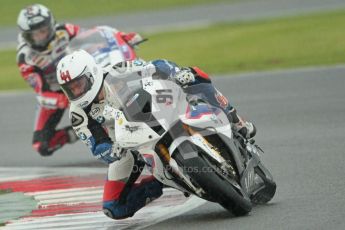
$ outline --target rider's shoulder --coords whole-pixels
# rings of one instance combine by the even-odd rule
[[[27,43],[23,42],[18,44],[16,52],[16,57],[17,63],[22,63],[31,64],[30,61],[30,57],[33,56],[34,51],[32,49]]]
[[[69,117],[71,121],[72,125],[72,126],[76,127],[81,125],[82,124],[86,122],[87,125],[87,121],[88,117],[86,111],[80,107],[72,103],[70,104],[69,113]]]
[[[55,27],[56,32],[62,31],[67,33],[69,37],[73,37],[77,35],[79,33],[80,27],[77,25],[69,23],[58,23],[60,24],[56,24]]]
[[[85,110],[79,106],[73,103],[71,103],[69,109],[69,114],[71,115],[72,113],[76,113],[82,115],[86,114]]]
[[[30,51],[30,47],[27,43],[23,37],[21,33],[19,33],[17,37],[17,49],[16,47],[17,54],[20,53],[24,53]]]

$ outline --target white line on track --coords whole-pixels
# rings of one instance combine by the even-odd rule
[[[165,189],[164,194],[161,198],[151,203],[147,206],[139,211],[131,218],[120,220],[113,220],[106,217],[101,211],[90,213],[76,214],[58,215],[49,217],[31,218],[27,218],[14,221],[8,225],[1,229],[7,229],[9,230],[14,229],[18,230],[41,229],[129,229],[140,229],[184,213],[189,211],[205,203],[205,201],[196,197],[184,198],[181,192],[171,189]],[[175,196],[181,201],[185,202],[171,206],[166,204],[165,199],[170,196]]]
[[[101,206],[103,186],[92,186],[88,188],[73,188],[34,192],[27,192],[23,195],[31,196],[38,201],[40,207],[45,208],[32,216],[9,221],[6,226],[0,228],[0,229],[7,230],[60,229],[66,229],[70,230],[77,229],[140,229],[187,212],[207,202],[194,196],[187,198],[179,191],[169,188],[165,188],[162,197],[154,201],[137,212],[133,217],[121,220],[113,220],[105,216],[101,210]],[[7,176],[1,177],[1,181],[13,181],[13,179],[19,179],[21,180],[42,178],[42,175],[47,176],[90,176],[101,171],[97,169],[74,168],[70,170],[65,168],[31,168],[0,168],[0,175],[4,174]],[[55,205],[64,205],[72,209],[75,204],[77,208],[84,205],[97,208],[93,212],[87,211],[83,213],[61,214],[50,216],[44,216],[46,211],[48,213],[56,213]],[[43,216],[40,216],[42,211]],[[97,207],[99,203],[99,210]]]
[[[103,186],[97,186],[97,187],[79,188],[61,189],[51,190],[39,192],[29,192],[25,193],[26,195],[33,196],[39,196],[43,195],[56,194],[69,192],[73,192],[80,193],[85,191],[98,190],[103,188]]]
[[[64,192],[41,195],[34,195],[35,199],[40,200],[49,200],[65,198],[75,197],[87,195],[98,195],[98,196],[102,194],[102,188],[97,187],[99,188],[95,189],[89,189],[74,191],[67,190]],[[27,193],[24,194],[27,195]]]

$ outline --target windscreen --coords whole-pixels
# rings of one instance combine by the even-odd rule
[[[97,64],[102,64],[104,67],[109,61],[110,63],[109,53],[114,50],[118,49],[118,46],[116,40],[113,35],[113,32],[110,30],[98,28],[93,28],[95,29],[90,29],[82,32],[75,37],[70,43],[69,47],[71,51],[82,49],[86,51],[92,55],[95,59]]]

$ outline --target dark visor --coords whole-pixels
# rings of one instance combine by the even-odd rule
[[[50,40],[51,40],[54,35],[55,31],[53,27],[49,23],[45,23],[47,24],[44,24],[40,27],[34,30],[26,31],[22,33],[23,36],[25,40],[29,42],[30,44],[38,46],[43,46],[47,45]],[[39,30],[45,28],[48,30],[48,34],[47,34],[46,38],[43,39],[38,41],[33,39],[33,33],[34,33]]]
[[[60,86],[67,96],[68,96],[69,100],[76,100],[80,98],[86,94],[91,88],[94,81],[92,76],[91,73],[86,73]]]

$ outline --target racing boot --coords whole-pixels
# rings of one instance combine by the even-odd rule
[[[139,184],[134,185],[126,194],[126,199],[121,201],[121,199],[105,200],[103,202],[103,210],[104,214],[110,218],[115,219],[122,219],[132,217],[136,212],[147,204],[156,199],[160,197],[162,194],[163,185],[159,181],[155,179],[143,181]]]

